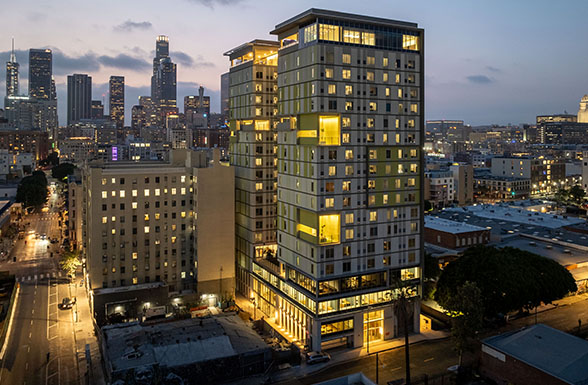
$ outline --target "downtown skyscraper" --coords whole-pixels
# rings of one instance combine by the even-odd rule
[[[49,49],[29,49],[29,96],[41,100],[56,100],[55,84],[52,74],[52,51]]]
[[[169,56],[169,40],[167,36],[159,35],[156,40],[156,55],[153,60],[153,74],[151,80],[151,98],[156,105],[158,110],[159,120],[161,126],[165,121],[165,116],[171,113],[177,113],[177,68]]]
[[[67,96],[68,100],[67,105],[67,125],[72,124],[84,119],[91,119],[92,115],[92,78],[85,74],[74,74],[67,77]]]
[[[116,124],[119,129],[124,127],[124,97],[125,85],[123,76],[111,76],[109,82],[109,104],[110,120]]]
[[[245,186],[254,197],[276,188],[276,252],[257,253],[258,248],[241,248],[237,237],[237,287],[290,339],[315,350],[338,344],[356,347],[399,336],[399,318],[392,305],[402,292],[411,299],[409,313],[411,329],[419,330],[419,295],[423,245],[421,234],[423,226],[423,161],[422,157],[424,82],[424,31],[412,23],[315,9],[311,9],[278,25],[273,32],[278,37],[275,106],[248,105],[250,100],[263,101],[268,90],[268,73],[256,69],[247,75],[245,69],[274,59],[271,49],[264,53],[232,51],[230,88],[232,159],[239,173],[239,167],[249,168],[251,175],[264,175],[268,162],[264,159],[263,134],[270,130],[273,140],[277,187],[250,177]],[[241,204],[237,178],[237,214],[240,207],[245,218],[251,220],[251,211]],[[256,221],[253,235],[265,228],[263,221]],[[250,107],[252,116],[246,119],[239,114]],[[267,120],[270,125],[267,129],[261,120]],[[256,142],[254,151],[248,141]]]
[[[19,63],[16,61],[16,57],[14,49],[14,39],[12,39],[12,48],[11,52],[10,59],[6,64],[6,92],[5,96],[15,96],[19,94]]]

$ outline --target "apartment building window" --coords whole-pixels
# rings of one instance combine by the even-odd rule
[[[343,133],[342,136],[342,143],[350,143],[350,134],[348,133]]]
[[[350,272],[351,270],[351,262],[344,262],[342,265],[343,272]]]
[[[353,102],[349,101],[346,101],[345,104],[345,110],[348,111],[353,111]]]
[[[333,78],[333,69],[331,68],[326,68],[325,71],[325,77],[328,78]]]
[[[334,206],[334,198],[325,198],[325,208],[333,208]]]
[[[351,70],[349,69],[343,69],[342,72],[342,78],[346,80],[351,79]]]
[[[336,94],[336,84],[329,84],[328,87],[328,94],[332,94],[330,95]]]
[[[390,75],[386,72],[384,72],[383,75],[383,82],[388,82],[389,76]]]
[[[342,184],[342,191],[351,191],[351,181],[343,181]]]
[[[108,197],[107,191],[102,191],[102,198],[105,199]]]
[[[345,64],[351,64],[351,55],[349,54],[342,54],[342,63]]]
[[[375,76],[373,71],[367,71],[366,76],[366,80],[368,81],[372,81],[372,83],[375,79]]]
[[[336,174],[336,166],[329,166],[328,171],[328,175],[331,176],[335,176]]]
[[[345,168],[345,174],[346,176],[350,176],[354,174],[353,166],[351,165],[346,165]]]
[[[370,211],[369,216],[369,220],[372,222],[377,221],[377,211]]]
[[[389,63],[389,61],[388,57],[383,57],[382,64],[383,67],[387,67]]]
[[[106,185],[107,183],[107,179],[106,178],[102,178],[101,183],[102,185]]]
[[[346,224],[353,224],[354,220],[354,214],[352,213],[349,213],[345,214],[345,220]]]
[[[350,240],[354,238],[354,230],[352,229],[346,229],[345,232],[345,238],[348,240]]]
[[[350,96],[348,95],[353,95],[353,86],[351,85],[345,85],[345,95]]]
[[[349,149],[350,150],[345,150],[345,159],[348,160],[353,160],[353,150]]]

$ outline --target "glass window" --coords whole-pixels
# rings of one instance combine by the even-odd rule
[[[317,39],[317,24],[313,24],[308,26],[304,29],[304,43],[307,43],[313,41]]]
[[[319,226],[320,230],[319,237],[319,244],[326,244],[339,243],[340,239],[340,215],[338,214],[319,215]]]
[[[351,64],[351,55],[349,54],[343,54],[342,57],[342,63],[345,64]]]
[[[339,116],[319,116],[319,145],[340,145],[340,120]]]
[[[403,36],[403,49],[408,50],[418,50],[419,48],[418,46],[419,40],[418,36],[404,35]]]
[[[343,69],[342,72],[342,78],[345,79],[350,79],[351,77],[351,70],[349,69]]]
[[[357,44],[361,44],[361,35],[360,31],[348,29],[344,29],[343,32],[343,41],[346,43]]]
[[[326,68],[325,71],[325,77],[328,78],[333,78],[333,69],[331,68]]]
[[[319,36],[320,40],[336,41],[340,41],[340,28],[341,27],[332,25],[320,24],[319,32]]]
[[[353,86],[351,85],[345,85],[345,95],[352,95],[353,93]]]
[[[328,87],[328,94],[336,94],[336,85],[334,84],[329,84]]]

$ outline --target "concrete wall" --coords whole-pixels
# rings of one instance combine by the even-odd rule
[[[197,270],[198,292],[202,294],[204,289],[209,290],[215,290],[206,294],[234,294],[235,264],[235,233],[234,218],[235,214],[234,191],[234,168],[220,164],[218,149],[213,152],[213,167],[196,169],[194,172],[198,179],[197,185],[196,212],[198,216],[196,222],[197,246],[197,259],[198,263]],[[219,293],[221,276],[223,280],[222,285],[223,293]]]

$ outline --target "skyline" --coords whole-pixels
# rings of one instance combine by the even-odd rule
[[[311,7],[322,8],[416,22],[425,29],[426,69],[425,119],[462,119],[471,125],[533,123],[536,115],[577,111],[580,98],[588,92],[588,82],[581,81],[588,53],[580,49],[582,45],[581,17],[588,12],[588,4],[573,0],[566,9],[547,1],[535,1],[532,7],[504,2],[472,5],[464,0],[442,5],[429,1],[408,5],[398,2],[375,1],[360,6],[350,1],[330,1],[272,5],[265,1],[229,0],[180,0],[172,3],[180,12],[154,12],[156,2],[118,4],[121,18],[105,11],[115,2],[109,1],[104,4],[88,4],[82,18],[82,11],[73,9],[68,0],[60,0],[47,7],[43,15],[27,4],[12,4],[14,17],[0,28],[7,41],[0,44],[0,59],[3,68],[10,55],[10,37],[15,36],[16,54],[20,67],[21,94],[28,88],[28,48],[52,48],[54,57],[53,71],[56,79],[60,124],[66,121],[66,76],[75,73],[86,73],[93,78],[93,99],[107,99],[108,79],[111,75],[124,76],[126,81],[126,125],[130,123],[130,109],[140,95],[150,95],[150,73],[156,35],[164,34],[170,37],[170,56],[178,65],[178,106],[183,110],[183,96],[197,94],[198,86],[203,85],[211,99],[211,111],[219,112],[220,75],[228,71],[229,62],[222,54],[231,48],[256,38],[275,39],[266,32],[291,16]],[[263,11],[265,17],[256,23],[241,22],[253,18]],[[561,64],[564,59],[567,71],[555,74],[552,70]],[[0,76],[0,96],[4,96],[4,76]],[[219,29],[218,25],[239,26],[238,34],[234,28]],[[87,23],[87,14],[93,15],[93,22]],[[44,27],[48,28],[41,36],[37,32]],[[72,40],[70,31],[79,31]],[[50,12],[59,8],[64,12]]]

